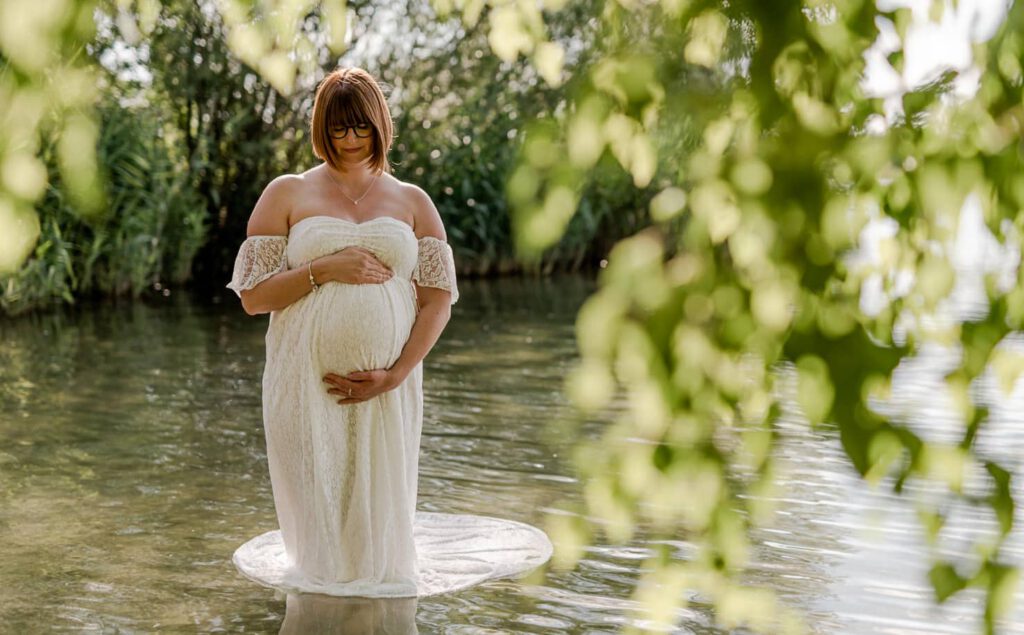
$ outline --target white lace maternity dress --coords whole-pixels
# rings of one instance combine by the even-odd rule
[[[369,250],[394,271],[392,279],[380,284],[327,283],[285,308],[271,313],[266,339],[266,363],[263,378],[263,418],[268,464],[279,529],[256,536],[238,548],[232,559],[242,574],[259,583],[284,590],[347,596],[386,597],[426,596],[465,587],[485,580],[521,574],[544,563],[551,555],[551,543],[542,531],[526,524],[489,517],[416,512],[419,447],[423,407],[421,363],[398,388],[357,404],[339,405],[322,379],[325,374],[388,368],[399,358],[418,313],[414,283],[450,290],[453,304],[458,298],[452,253],[448,244],[434,237],[417,238],[409,224],[388,216],[357,223],[330,216],[311,216],[294,223],[287,236],[253,236],[246,239],[239,250],[229,288],[239,294],[282,270],[303,267],[313,259],[356,244]]]

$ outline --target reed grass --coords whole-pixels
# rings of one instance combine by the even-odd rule
[[[99,110],[101,130],[97,151],[99,161],[105,172],[106,206],[100,216],[85,218],[64,193],[55,164],[52,140],[42,153],[49,168],[50,184],[38,208],[40,236],[34,252],[19,272],[0,280],[0,308],[11,315],[64,303],[73,304],[79,298],[97,295],[128,295],[135,297],[150,289],[187,282],[194,258],[206,234],[206,206],[188,182],[187,174],[179,168],[173,151],[163,140],[159,121],[150,111],[128,109],[109,102]]]

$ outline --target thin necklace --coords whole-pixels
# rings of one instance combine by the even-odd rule
[[[328,169],[324,168],[328,176],[337,186],[344,196],[350,200],[354,205],[358,205],[359,201],[363,199],[370,191],[377,180],[378,176],[374,175],[373,179],[370,184],[361,196],[357,199],[352,199],[344,190],[341,185],[333,176]]]

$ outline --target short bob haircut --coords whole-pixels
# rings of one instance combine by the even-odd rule
[[[370,167],[375,173],[392,172],[387,156],[392,146],[394,135],[392,118],[384,95],[376,80],[366,71],[357,67],[335,69],[321,81],[316,91],[310,130],[314,155],[339,170],[341,161],[331,142],[330,132],[337,128],[364,122],[371,123],[373,130],[373,146],[370,158]]]

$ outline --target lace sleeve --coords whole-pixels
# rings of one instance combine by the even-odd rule
[[[451,247],[444,241],[435,237],[426,236],[418,240],[418,261],[413,274],[414,281],[419,285],[444,289],[451,292],[451,304],[457,302],[459,296],[457,288],[453,253]]]
[[[287,241],[287,236],[265,235],[261,236],[250,236],[243,242],[236,257],[231,281],[226,286],[234,291],[240,298],[242,290],[253,288],[261,282],[277,273],[287,269],[286,249]]]

